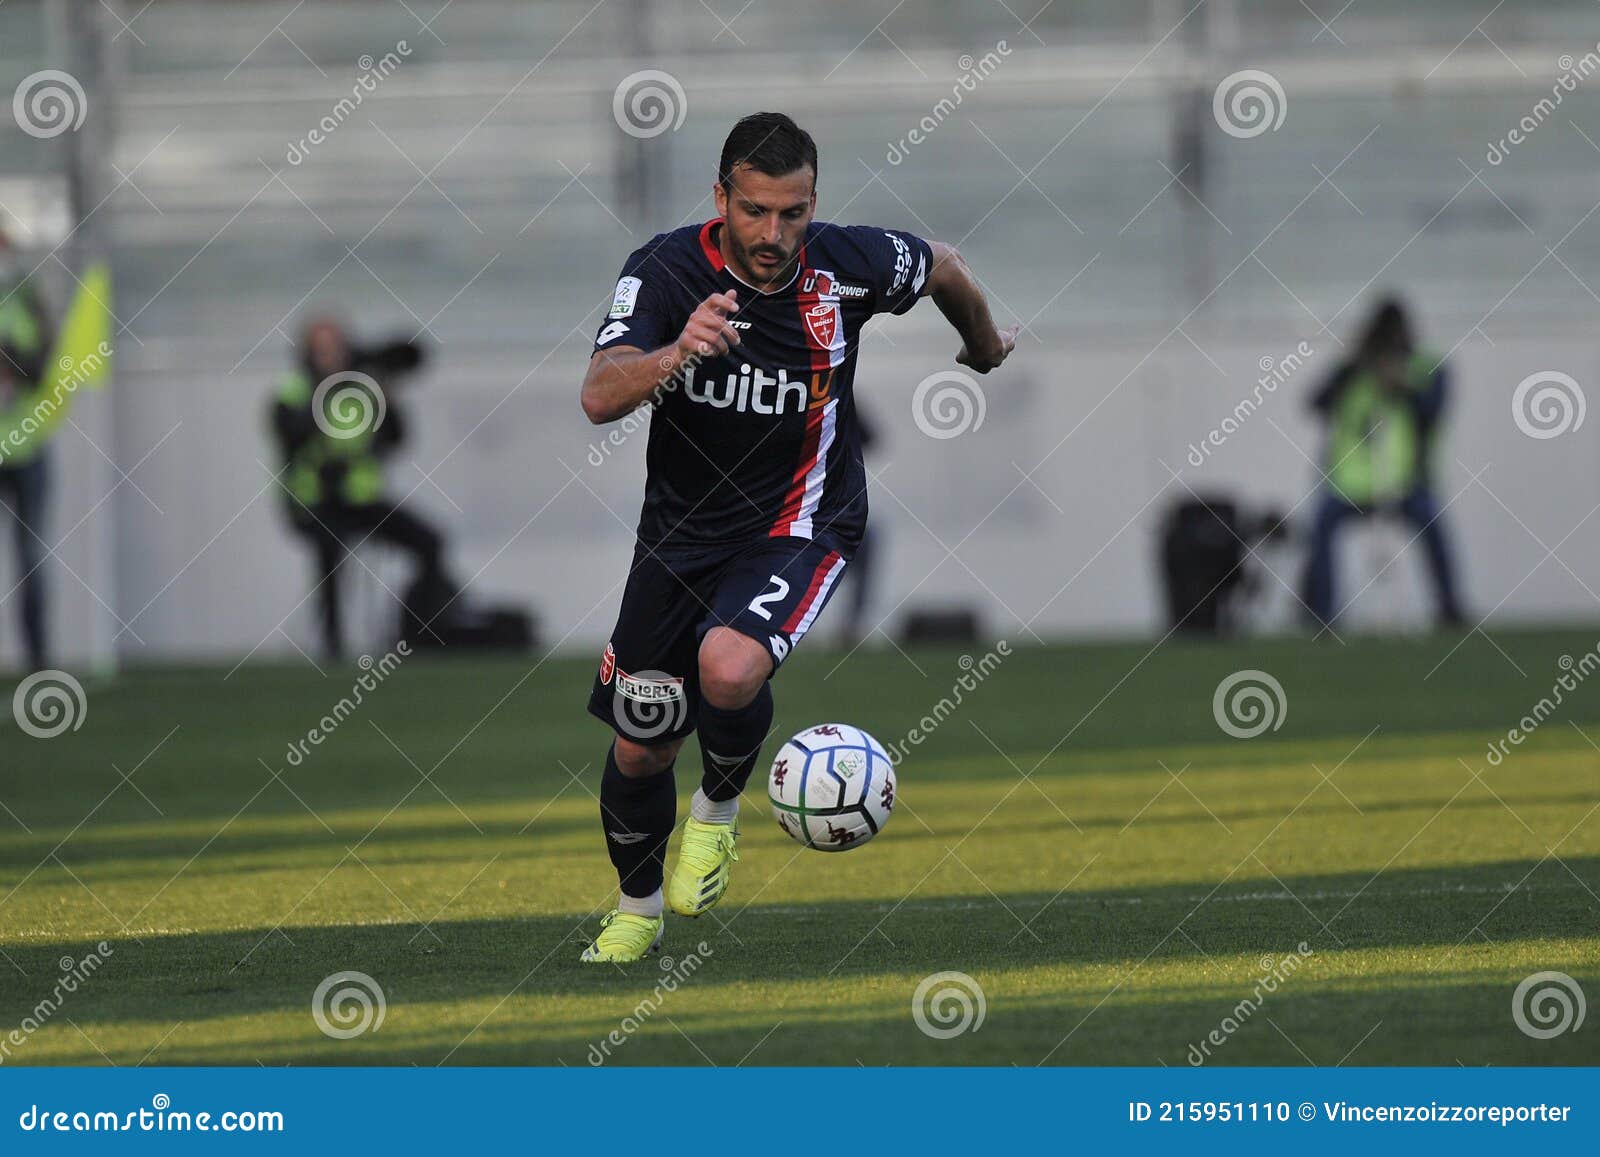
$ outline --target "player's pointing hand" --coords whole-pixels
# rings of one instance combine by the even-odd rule
[[[973,354],[965,344],[956,356],[956,363],[970,367],[980,374],[985,374],[1001,365],[1006,358],[1014,349],[1017,335],[1021,327],[1020,323],[997,331],[998,345],[992,349],[979,354]]]
[[[684,359],[703,358],[725,354],[731,347],[741,344],[737,331],[726,320],[738,310],[737,289],[724,293],[715,293],[709,296],[698,306],[690,317],[677,343],[680,354]]]

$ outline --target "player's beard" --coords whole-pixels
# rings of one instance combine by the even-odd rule
[[[794,253],[785,251],[779,247],[762,244],[746,248],[735,243],[736,256],[753,282],[763,287],[768,287],[783,281],[791,271],[795,257]],[[772,255],[778,260],[771,266],[762,266],[756,262],[759,255]],[[763,268],[770,268],[771,272],[763,275]]]

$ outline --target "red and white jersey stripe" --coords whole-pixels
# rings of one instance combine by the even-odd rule
[[[838,398],[832,398],[808,412],[806,435],[791,487],[778,517],[769,533],[769,537],[796,537],[809,539],[813,537],[813,518],[822,499],[827,480],[828,455],[835,441]]]
[[[799,642],[811,626],[825,603],[832,588],[846,565],[846,561],[837,551],[830,551],[814,572],[807,590],[793,612],[783,625],[782,630],[790,639],[791,645]]]
[[[813,519],[828,483],[828,461],[835,442],[839,399],[835,395],[822,402],[814,399],[807,417],[806,433],[789,491],[769,536],[813,538]],[[833,274],[811,270],[796,297],[814,376],[827,373],[831,387],[832,373],[846,357],[845,328],[837,294],[820,290],[824,286],[832,287]]]

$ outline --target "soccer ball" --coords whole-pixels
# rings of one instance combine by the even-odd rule
[[[896,781],[893,765],[881,743],[857,727],[838,723],[818,725],[798,733],[779,750],[769,773],[769,800],[776,820],[789,836],[810,848],[829,852],[846,851],[861,846],[882,830],[895,803]]]

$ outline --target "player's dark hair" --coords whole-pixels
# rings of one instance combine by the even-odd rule
[[[784,113],[759,112],[740,119],[726,138],[719,163],[718,179],[724,189],[731,192],[733,171],[742,163],[768,176],[781,177],[809,165],[815,178],[818,171],[817,149],[813,138]]]

